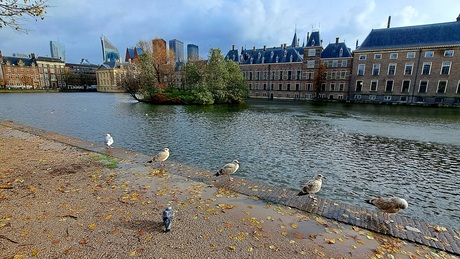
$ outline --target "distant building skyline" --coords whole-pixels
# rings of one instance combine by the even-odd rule
[[[174,51],[175,57],[175,61],[178,62],[184,62],[184,45],[182,41],[175,39],[173,39],[169,41],[169,49],[173,51]]]
[[[101,37],[102,50],[103,58],[103,62],[108,62],[112,61],[119,62],[120,60],[120,55],[118,50],[114,44],[106,37],[103,34]]]
[[[57,41],[50,41],[50,49],[51,57],[59,59],[65,62],[66,61],[65,44],[61,42]]]
[[[193,44],[187,44],[187,61],[195,61],[199,60],[199,49],[197,45]]]

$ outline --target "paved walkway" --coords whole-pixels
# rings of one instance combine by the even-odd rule
[[[383,220],[383,214],[374,210],[338,202],[318,196],[316,204],[304,196],[298,196],[296,191],[269,185],[236,177],[231,182],[225,177],[218,178],[209,176],[213,173],[200,170],[182,170],[179,165],[170,163],[166,166],[172,172],[189,178],[193,180],[212,184],[217,187],[223,188],[249,196],[255,196],[263,200],[295,208],[341,222],[383,234],[424,245],[441,250],[460,256],[460,230],[452,227],[446,228],[425,222],[398,215],[391,216],[395,222],[389,225],[385,224]],[[134,161],[142,163],[150,159],[147,155],[120,148],[107,149],[103,145],[54,133],[5,120],[0,120],[0,124],[18,130],[26,132],[83,149],[97,152],[123,159]]]

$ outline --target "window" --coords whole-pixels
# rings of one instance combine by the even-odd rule
[[[366,60],[366,55],[359,55],[359,60]]]
[[[444,57],[452,57],[454,53],[454,51],[452,50],[446,50],[444,53]]]
[[[307,91],[311,91],[312,89],[312,83],[306,83],[306,89]]]
[[[279,80],[283,80],[283,71],[279,71]]]
[[[375,54],[374,57],[374,59],[381,59],[382,57],[382,55],[380,54]]]
[[[258,70],[256,73],[256,79],[254,80],[259,80],[260,76],[259,78],[260,75],[260,73]]]
[[[441,75],[449,75],[450,73],[451,62],[449,61],[444,61],[446,62],[442,62]]]
[[[365,64],[359,64],[358,67],[357,75],[359,76],[363,76],[365,71]]]
[[[431,66],[431,62],[424,62],[423,64],[422,75],[428,75],[430,74]]]
[[[315,61],[313,60],[309,60],[307,63],[307,68],[314,68],[315,66]]]
[[[432,51],[428,51],[426,52],[425,53],[425,58],[430,58],[434,56],[434,52]]]
[[[386,86],[385,91],[388,92],[392,92],[393,90],[393,85],[394,81],[393,80],[389,80],[386,82]]]
[[[412,75],[413,67],[414,64],[412,63],[406,63],[405,68],[405,70],[404,74],[407,75]]]
[[[347,72],[345,71],[341,71],[340,74],[340,79],[345,79],[346,77]]]
[[[331,83],[330,86],[330,91],[335,91],[336,89],[335,88],[336,84],[335,83]]]
[[[299,83],[296,83],[295,88],[296,91],[299,91],[300,90],[300,86]]]
[[[391,53],[390,55],[390,59],[397,59],[398,57],[398,53]]]
[[[447,85],[447,81],[439,81],[438,83],[438,87],[436,92],[439,94],[441,94],[446,92]]]
[[[323,62],[325,67],[328,68],[329,64],[329,62],[327,60]]]
[[[322,83],[321,86],[321,91],[326,91],[326,83]]]
[[[372,80],[370,86],[370,91],[377,91],[378,87],[378,80]]]
[[[308,56],[315,56],[316,54],[316,49],[308,49]]]
[[[278,89],[279,91],[282,90],[282,84],[280,82],[278,85]]]
[[[338,60],[333,60],[332,63],[332,67],[334,68],[338,67]]]
[[[410,81],[408,80],[404,80],[402,83],[402,85],[401,92],[404,93],[408,93],[410,88]]]
[[[406,56],[408,58],[415,58],[416,53],[414,52],[408,52]]]
[[[378,76],[379,74],[380,68],[380,64],[374,64],[373,66],[373,70],[372,75],[374,76]]]
[[[290,88],[290,84],[288,82],[286,90],[288,91],[292,90]]]
[[[292,78],[292,71],[289,70],[288,73],[287,77],[289,77],[286,79],[291,80]]]
[[[425,93],[427,92],[428,82],[429,81],[421,81],[419,87],[419,91],[417,92],[421,93]]]
[[[347,67],[347,60],[345,59],[341,61],[341,67]]]
[[[345,84],[343,83],[339,83],[339,91],[344,91]]]
[[[388,75],[395,75],[396,68],[396,64],[394,63],[390,63],[388,69]]]
[[[301,80],[301,71],[299,70],[297,71],[296,72],[296,80]]]
[[[359,80],[357,81],[356,82],[356,92],[360,92],[362,91],[363,81]]]
[[[263,90],[267,90],[267,86],[265,82],[263,85]]]
[[[376,100],[376,95],[370,95],[369,98],[369,100],[373,100],[372,101]]]
[[[252,80],[252,71],[250,71],[249,74],[249,80]]]
[[[391,101],[392,100],[392,96],[384,96],[384,101]]]
[[[314,78],[314,72],[308,72],[307,75],[307,80],[313,80]]]
[[[267,71],[264,71],[262,76],[263,80],[267,80]]]

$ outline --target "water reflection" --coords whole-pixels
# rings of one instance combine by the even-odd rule
[[[93,93],[69,94],[0,94],[0,117],[33,126],[92,141],[101,142],[101,133],[111,132],[115,139],[115,146],[121,146],[147,154],[154,154],[166,146],[171,150],[171,160],[213,171],[218,169],[223,163],[237,159],[242,163],[237,175],[287,188],[298,189],[301,183],[320,172],[328,177],[324,182],[322,191],[318,195],[353,204],[364,205],[363,199],[376,195],[399,195],[409,200],[409,208],[402,213],[431,222],[455,226],[460,225],[460,203],[458,198],[460,182],[460,114],[459,109],[437,109],[426,107],[410,107],[334,104],[317,105],[303,102],[276,102],[253,100],[244,105],[186,106],[158,106],[134,102],[126,95]]]

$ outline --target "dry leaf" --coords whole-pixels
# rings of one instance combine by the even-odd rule
[[[328,239],[330,238],[325,238],[325,241],[329,244],[335,244],[335,238]]]
[[[298,239],[306,239],[306,238],[302,233],[298,232],[294,232],[294,237]]]
[[[291,223],[291,227],[294,229],[297,229],[298,228],[297,224],[293,223]]]

